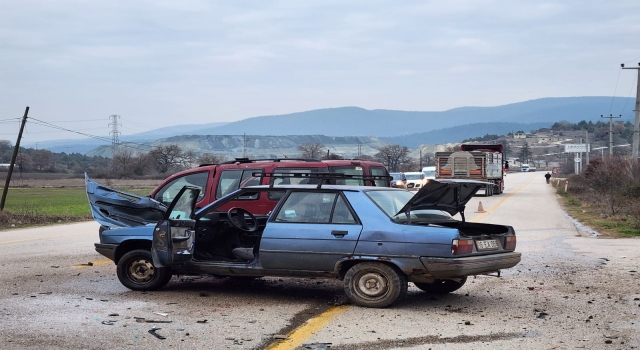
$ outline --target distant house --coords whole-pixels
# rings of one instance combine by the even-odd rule
[[[514,133],[514,139],[526,139],[526,133],[522,132],[518,132]]]
[[[0,169],[7,168],[7,170],[10,166],[9,162],[8,164],[7,162],[6,164],[0,163]]]

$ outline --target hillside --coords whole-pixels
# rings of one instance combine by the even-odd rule
[[[340,154],[345,157],[356,157],[359,146],[362,154],[374,154],[378,152],[378,148],[387,144],[375,137],[335,137],[320,135],[299,135],[277,136],[246,135],[246,142],[247,156],[254,158],[267,158],[298,157],[300,153],[297,149],[298,145],[308,143],[321,143],[332,153]],[[241,135],[190,135],[161,139],[151,143],[133,145],[134,149],[146,151],[157,145],[164,144],[177,144],[184,150],[190,150],[199,155],[205,153],[222,154],[229,158],[244,157],[245,137]],[[86,155],[111,157],[111,146],[101,146],[91,151]]]

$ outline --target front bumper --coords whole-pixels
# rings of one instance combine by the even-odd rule
[[[489,273],[513,267],[519,263],[521,259],[521,253],[517,252],[508,252],[488,255],[454,258],[444,258],[420,257],[421,262],[432,276],[436,278],[445,278],[465,276]]]
[[[116,244],[109,244],[95,243],[94,246],[95,246],[95,250],[102,255],[114,261],[116,248],[119,246]]]

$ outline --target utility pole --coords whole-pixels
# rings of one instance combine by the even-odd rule
[[[423,166],[422,165],[422,148],[419,149],[420,153],[419,153],[420,155],[419,165],[420,164],[419,170],[422,171]]]
[[[602,115],[601,114],[601,118],[608,118],[610,119],[609,126],[609,154],[610,158],[612,157],[613,153],[613,126],[612,119],[615,118],[619,118],[623,117],[621,115],[616,117],[615,117],[610,114],[609,118]]]
[[[246,133],[244,133],[243,136],[243,158],[247,158],[247,142]]]
[[[108,125],[112,127],[112,131],[111,129],[110,133],[112,136],[112,153],[115,154],[117,148],[119,143],[119,135],[120,133],[117,126],[121,126],[121,124],[117,122],[120,117],[119,115],[110,115],[109,118],[113,121]]]
[[[590,158],[590,150],[589,137],[589,133],[587,129],[585,132],[585,138],[587,150],[586,155],[586,164],[587,168],[589,166]]]
[[[622,69],[635,69],[638,71],[636,99],[634,113],[635,111],[635,116],[634,129],[632,143],[632,161],[634,165],[638,165],[638,152],[640,136],[639,134],[640,130],[640,63],[638,63],[638,67],[624,67],[624,64],[621,64]]]
[[[12,174],[18,153],[20,147],[20,143],[25,125],[28,117],[29,107],[27,106],[25,110],[25,113],[22,120],[21,125],[16,143],[12,157],[7,176],[4,189],[3,190],[2,197],[0,201],[0,211],[3,211],[11,179]]]

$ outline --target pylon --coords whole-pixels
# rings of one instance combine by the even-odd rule
[[[477,213],[482,213],[486,212],[483,208],[482,203],[480,200],[477,211],[474,212]]]

